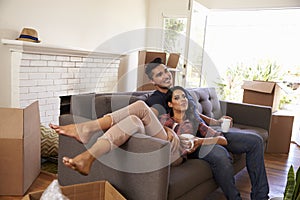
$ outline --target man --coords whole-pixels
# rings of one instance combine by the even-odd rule
[[[231,158],[228,152],[237,153],[246,153],[246,165],[252,185],[251,195],[251,199],[256,200],[265,200],[269,199],[268,195],[269,189],[264,163],[264,154],[263,141],[260,136],[253,134],[233,132],[222,133],[226,138],[229,144],[225,147],[220,145],[208,146],[202,146],[196,149],[193,153],[189,155],[189,158],[196,158],[205,160],[210,164],[214,177],[216,181],[223,191],[227,199],[232,200],[236,200],[241,199],[240,194],[235,185],[234,172]],[[166,102],[166,93],[173,83],[172,76],[167,67],[157,58],[148,64],[145,70],[145,72],[157,90],[146,100],[146,102],[157,116],[166,112],[167,107]],[[198,114],[202,117],[198,119],[200,126],[202,123],[201,134],[203,136],[208,135],[217,135],[219,133],[207,126],[205,123],[210,124],[218,124],[220,121]],[[189,96],[189,102],[193,103],[193,98]],[[205,156],[201,156],[201,152],[205,152]]]

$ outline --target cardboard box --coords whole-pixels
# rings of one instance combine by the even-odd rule
[[[167,53],[165,52],[144,51],[139,51],[138,60],[138,81],[137,85],[138,87],[137,91],[148,90],[154,90],[155,88],[145,73],[145,69],[146,65],[147,64],[153,60],[158,57],[162,59],[163,63],[165,63],[168,67],[172,69],[176,69],[177,66],[179,61],[180,55],[179,53],[170,53],[167,60]],[[175,79],[175,72],[174,70],[170,70],[173,76],[173,82]]]
[[[278,110],[280,101],[280,93],[281,89],[279,85],[275,82],[259,81],[244,81],[244,83],[242,87],[244,89],[243,98],[243,103],[255,104],[259,105],[270,106],[272,107],[272,112],[274,112]]]
[[[266,152],[269,153],[289,153],[292,132],[293,128],[294,116],[284,112],[285,111],[279,111],[272,114],[271,124],[267,143],[267,147]]]
[[[39,106],[37,101],[23,109],[17,108],[0,108],[0,157],[1,161],[0,168],[0,195],[23,195],[40,173],[41,159],[41,154],[40,123]]]
[[[127,200],[107,181],[97,181],[95,182],[85,183],[72,185],[68,186],[62,186],[60,187],[63,194],[71,200],[123,200]],[[30,193],[24,197],[23,198],[22,200],[39,200],[42,195],[44,191],[37,191],[39,192],[34,192]]]

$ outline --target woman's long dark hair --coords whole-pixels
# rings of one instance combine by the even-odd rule
[[[195,115],[195,109],[197,109],[194,104],[189,101],[188,102],[188,108],[185,113],[187,118],[193,125],[194,130],[196,131],[198,128],[199,122],[196,120]],[[172,102],[172,99],[173,93],[175,90],[179,90],[183,91],[187,99],[188,95],[186,90],[183,87],[179,86],[175,86],[170,88],[169,89],[167,92],[167,102]],[[168,107],[168,112],[172,118],[174,115],[174,113],[172,108]]]

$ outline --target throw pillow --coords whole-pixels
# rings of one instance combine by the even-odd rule
[[[41,125],[40,127],[41,131],[41,156],[46,158],[49,157],[54,157],[58,156],[58,135],[53,129],[45,127],[46,126]]]

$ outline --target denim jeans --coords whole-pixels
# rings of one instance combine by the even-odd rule
[[[219,145],[212,145],[202,146],[199,148],[192,154],[188,157],[202,159],[206,161],[210,164],[215,179],[218,184],[224,193],[227,199],[232,200],[236,200],[241,199],[240,194],[235,185],[234,172],[231,156],[230,157],[229,151],[235,154],[246,153],[246,166],[248,171],[252,186],[251,191],[251,200],[264,200],[269,199],[268,195],[269,191],[269,187],[265,169],[264,160],[264,152],[263,139],[259,135],[252,133],[226,132],[228,133],[223,133],[226,138],[228,142],[228,145],[224,147]]]

